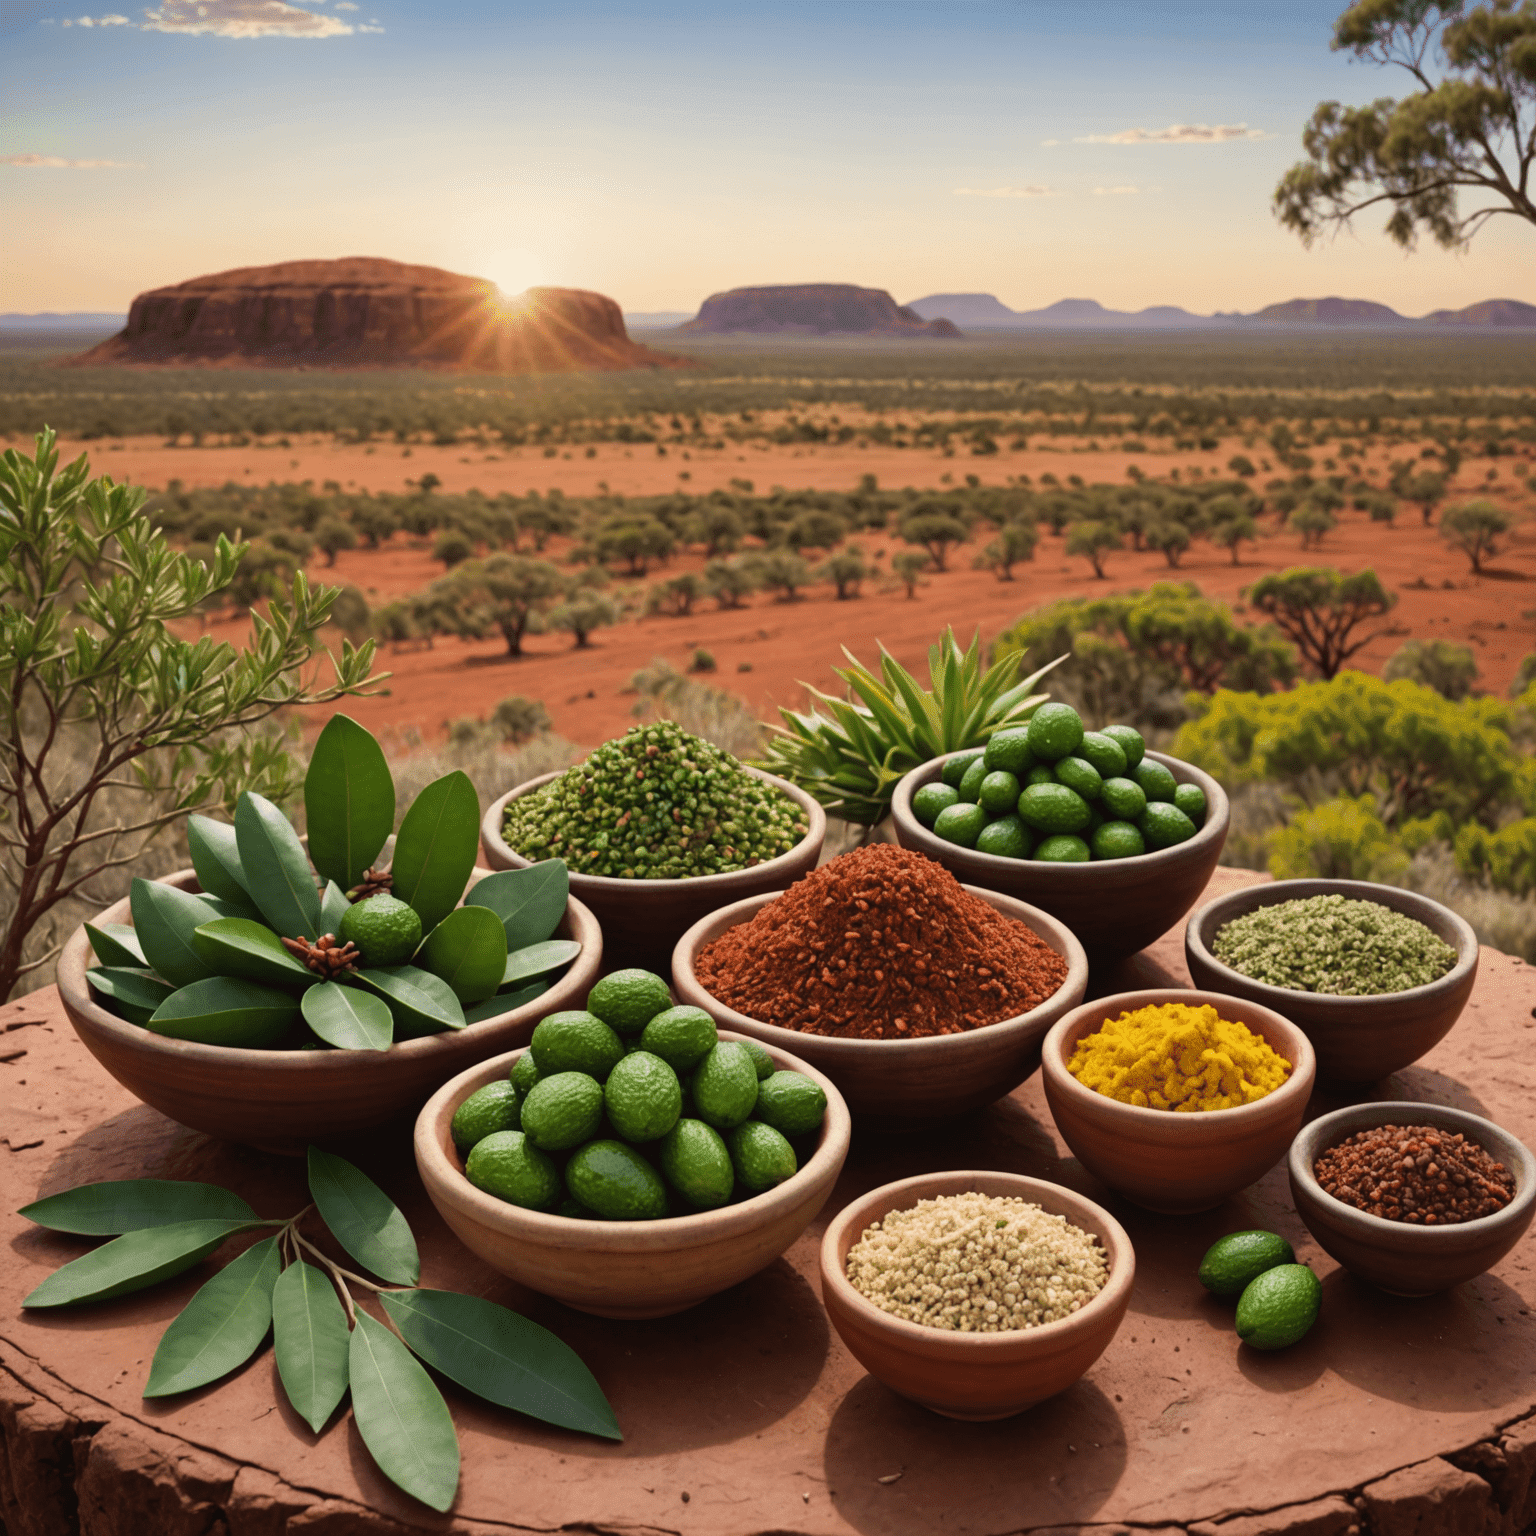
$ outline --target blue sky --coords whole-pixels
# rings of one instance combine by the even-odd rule
[[[290,258],[373,254],[490,276],[512,292],[537,281],[598,288],[631,310],[692,309],[707,293],[744,284],[824,280],[888,287],[903,302],[930,292],[991,291],[1018,309],[1078,295],[1126,309],[1171,302],[1205,313],[1324,293],[1378,299],[1411,314],[1499,295],[1536,301],[1536,246],[1528,225],[1497,219],[1466,256],[1427,247],[1405,258],[1366,214],[1355,235],[1309,252],[1272,220],[1268,198],[1318,100],[1364,101],[1405,87],[1327,48],[1336,5],[1027,0],[712,4],[593,0],[578,7],[409,0],[162,0],[152,7],[0,0],[0,197],[6,210],[0,310],[123,309],[135,292],[208,272]]]

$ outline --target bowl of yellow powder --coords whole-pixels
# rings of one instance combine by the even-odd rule
[[[1209,1209],[1266,1175],[1283,1157],[1302,1122],[1316,1072],[1314,1052],[1304,1032],[1262,1004],[1218,993],[1172,989],[1119,993],[1076,1008],[1056,1023],[1043,1045],[1043,1081],[1048,1104],[1063,1139],[1086,1168],[1124,1196],[1153,1211],[1185,1213]]]

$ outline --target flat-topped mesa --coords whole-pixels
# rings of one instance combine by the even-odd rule
[[[742,288],[710,296],[703,304],[696,318],[679,328],[682,333],[755,333],[797,335],[855,334],[924,337],[959,337],[960,331],[947,319],[924,320],[911,309],[897,305],[888,291],[830,283]]]
[[[234,270],[143,293],[134,299],[124,331],[72,361],[83,366],[130,364],[310,367],[427,367],[507,373],[537,373],[685,366],[685,361],[631,342],[618,304],[598,292],[542,286],[508,297],[488,280],[376,258],[294,261]]]

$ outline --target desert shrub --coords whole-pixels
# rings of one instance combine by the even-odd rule
[[[645,612],[649,614],[659,613],[676,617],[687,616],[692,613],[694,603],[705,592],[705,583],[701,577],[692,573],[685,573],[655,584],[648,590],[645,603]]]
[[[761,587],[776,594],[777,600],[787,602],[797,600],[799,589],[811,581],[810,568],[803,558],[787,550],[775,550],[763,554],[745,557],[745,563]]]
[[[1499,554],[1497,540],[1513,526],[1512,516],[1489,501],[1479,500],[1446,510],[1441,518],[1440,530],[1442,537],[1451,545],[1467,555],[1474,573],[1481,573],[1484,560]]]
[[[551,729],[551,720],[543,703],[520,695],[513,695],[499,701],[492,712],[490,722],[498,732],[501,739],[517,746]]]
[[[631,685],[640,696],[632,711],[640,718],[657,717],[673,720],[683,729],[707,740],[738,757],[751,757],[760,750],[763,728],[750,707],[739,696],[681,673],[664,658],[658,657],[631,677]]]
[[[733,560],[715,559],[708,562],[703,573],[704,591],[715,600],[720,609],[740,608],[745,605],[745,599],[759,587],[759,578],[753,566],[745,559],[738,558]]]
[[[837,598],[843,600],[859,596],[859,585],[869,573],[861,551],[855,546],[830,556],[814,573],[818,579],[829,581],[834,585]]]
[[[577,588],[570,591],[564,601],[551,608],[543,618],[549,628],[572,634],[574,648],[587,648],[590,644],[590,635],[599,628],[611,626],[619,622],[622,616],[619,604],[612,598],[590,589]]]
[[[1408,640],[1388,658],[1381,675],[1386,682],[1404,678],[1432,689],[1447,699],[1459,700],[1468,696],[1475,687],[1479,669],[1471,647],[1444,640]]]
[[[653,517],[614,520],[598,528],[592,542],[597,558],[605,563],[623,562],[628,575],[644,576],[652,563],[667,560],[675,549],[675,538],[666,525]]]
[[[936,572],[947,570],[946,559],[949,550],[966,539],[968,531],[964,522],[941,504],[930,502],[919,502],[901,521],[898,527],[899,536],[907,543],[921,548],[926,551]]]
[[[441,561],[449,570],[474,556],[474,543],[460,530],[452,529],[441,532],[433,543],[432,558]]]
[[[689,662],[688,671],[693,674],[712,673],[717,670],[716,660],[712,652],[705,648],[699,647],[694,649]]]
[[[1034,524],[1024,521],[1004,523],[999,530],[998,537],[987,544],[973,562],[973,568],[991,570],[999,580],[1013,580],[1013,565],[1033,559],[1038,537]]]
[[[1277,879],[1308,878],[1389,881],[1405,873],[1411,858],[1380,819],[1374,796],[1368,793],[1355,798],[1342,797],[1301,809],[1283,825],[1271,830],[1266,839],[1269,872]]]
[[[1080,555],[1089,560],[1096,578],[1105,579],[1104,558],[1108,551],[1124,547],[1120,531],[1108,522],[1096,520],[1084,520],[1072,524],[1067,541],[1067,554]]]
[[[892,572],[903,582],[907,599],[914,599],[921,574],[931,564],[931,557],[924,550],[914,550],[899,551],[892,557],[891,564]]]

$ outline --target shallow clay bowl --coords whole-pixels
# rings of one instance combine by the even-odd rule
[[[664,974],[667,959],[681,935],[699,919],[725,905],[762,892],[782,889],[817,867],[826,832],[826,813],[811,796],[784,779],[748,767],[745,771],[777,788],[797,804],[809,825],[808,834],[788,852],[749,869],[682,880],[621,879],[570,872],[570,891],[593,911],[604,931],[609,968],[637,966]],[[493,870],[525,868],[532,862],[513,850],[501,835],[506,806],[552,781],[560,773],[537,776],[493,802],[483,817],[481,834],[485,857]]]
[[[478,1190],[467,1179],[450,1133],[453,1113],[473,1091],[507,1077],[521,1050],[486,1061],[445,1083],[422,1109],[415,1128],[415,1154],[422,1182],[439,1213],[465,1246],[500,1273],[582,1311],[619,1319],[659,1317],[679,1312],[752,1276],[784,1253],[818,1215],[831,1192],[847,1154],[850,1136],[849,1113],[834,1085],[803,1060],[770,1048],[778,1068],[802,1072],[822,1086],[828,1104],[815,1152],[791,1179],[767,1192],[716,1210],[656,1220],[631,1222],[576,1219],[521,1208]],[[741,1038],[722,1030],[721,1040]]]
[[[1112,1340],[1127,1311],[1135,1274],[1135,1253],[1127,1233],[1109,1213],[1077,1193],[1042,1180],[1001,1172],[954,1171],[908,1178],[877,1188],[837,1213],[824,1235],[820,1256],[822,1295],[829,1318],[844,1344],[869,1373],[896,1392],[946,1417],[990,1421],[1014,1415],[1068,1388],[1086,1373]],[[868,1228],[891,1211],[909,1209],[920,1200],[969,1192],[1024,1199],[1094,1235],[1109,1258],[1109,1276],[1103,1289],[1076,1314],[1029,1330],[970,1334],[938,1329],[891,1316],[863,1296],[847,1279],[846,1257]]]
[[[1413,1296],[1437,1293],[1484,1273],[1512,1250],[1530,1226],[1536,1210],[1536,1159],[1521,1142],[1484,1118],[1453,1108],[1413,1102],[1372,1102],[1348,1107],[1312,1121],[1294,1138],[1289,1155],[1289,1176],[1294,1205],[1309,1231],[1326,1252],[1357,1277],[1393,1294]],[[1464,1223],[1431,1227],[1388,1220],[1353,1208],[1325,1193],[1312,1173],[1317,1157],[1355,1133],[1386,1124],[1433,1126],[1466,1135],[1514,1174],[1517,1187],[1510,1203],[1495,1214]]]
[[[936,860],[963,882],[1007,894],[1035,906],[1061,921],[1078,937],[1094,966],[1109,965],[1146,947],[1175,926],[1205,888],[1218,861],[1229,827],[1229,802],[1220,785],[1207,774],[1181,761],[1150,750],[1145,756],[1169,768],[1177,782],[1198,785],[1207,799],[1207,818],[1194,837],[1174,847],[1130,858],[1067,864],[1008,858],[964,848],[938,837],[912,813],[912,796],[924,785],[938,781],[947,757],[932,760],[906,774],[893,792],[892,813],[898,843]]]
[[[1212,1209],[1230,1195],[1255,1182],[1280,1161],[1301,1125],[1315,1077],[1315,1056],[1305,1034],[1274,1011],[1249,1001],[1210,992],[1169,989],[1118,993],[1078,1007],[1055,1024],[1043,1046],[1043,1082],[1048,1106],[1065,1141],[1081,1163],[1101,1180],[1138,1205],[1159,1212],[1181,1214]],[[1222,1018],[1243,1023],[1293,1066],[1285,1083],[1261,1100],[1231,1109],[1196,1113],[1165,1111],[1122,1103],[1084,1086],[1066,1068],[1078,1040],[1125,1012],[1164,1004],[1212,1005]]]
[[[707,993],[693,969],[697,953],[729,929],[748,920],[776,896],[769,893],[733,903],[694,924],[679,940],[672,959],[673,990],[680,1003],[703,1007],[720,1027],[744,1033],[772,1048],[795,1051],[836,1083],[863,1130],[918,1130],[991,1103],[1011,1092],[1040,1066],[1042,1043],[1052,1024],[1082,999],[1088,980],[1087,957],[1071,931],[1047,914],[995,891],[965,887],[1003,915],[1023,922],[1067,961],[1067,976],[1058,991],[1030,1012],[963,1033],[907,1040],[849,1039],[803,1033],[742,1015]]]
[[[1186,963],[1196,986],[1246,998],[1281,1012],[1308,1035],[1316,1054],[1320,1077],[1345,1082],[1373,1082],[1421,1058],[1451,1030],[1470,996],[1478,969],[1479,943],[1469,923],[1443,905],[1414,892],[1367,882],[1300,878],[1246,887],[1205,903],[1188,921],[1185,944]],[[1260,908],[1295,899],[1332,894],[1378,903],[1420,921],[1457,952],[1457,962],[1450,972],[1432,983],[1397,993],[1358,997],[1309,993],[1256,981],[1220,962],[1212,950],[1222,926]]]
[[[384,1051],[262,1050],[213,1046],[161,1036],[110,1013],[97,1002],[84,973],[96,963],[83,927],[68,940],[57,966],[57,983],[68,1017],[85,1045],[110,1074],[139,1099],[179,1123],[212,1136],[280,1153],[302,1153],[309,1142],[326,1142],[377,1127],[414,1111],[446,1078],[493,1054],[527,1042],[539,1019],[562,1008],[579,1007],[602,971],[603,939],[596,918],[573,897],[555,935],[579,940],[584,948],[563,976],[540,997],[517,1009],[458,1030],[401,1041]],[[129,901],[125,898],[97,916],[98,923],[132,923]],[[165,882],[190,891],[201,890],[191,869],[165,876]]]

